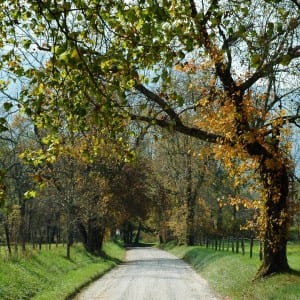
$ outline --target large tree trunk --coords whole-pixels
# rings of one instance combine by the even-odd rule
[[[135,238],[135,243],[134,241],[135,244],[139,244],[139,242],[141,230],[142,225],[140,221],[138,227],[138,228]]]
[[[291,271],[287,260],[287,239],[289,222],[288,201],[289,179],[286,165],[275,158],[268,158],[263,160],[260,168],[260,172],[263,182],[266,195],[266,200],[264,206],[265,219],[264,223],[263,236],[264,241],[263,250],[263,261],[261,266],[257,273],[257,277],[263,277],[275,273]]]
[[[125,244],[132,244],[133,240],[133,228],[134,230],[133,226],[130,221],[125,221],[123,225],[123,239]]]
[[[105,233],[105,229],[101,226],[97,224],[96,225],[96,220],[90,219],[88,222],[87,228],[80,222],[79,221],[77,225],[83,239],[83,243],[86,250],[91,253],[98,255],[101,253],[104,237]]]
[[[94,254],[100,255],[99,254],[101,253],[104,237],[105,231],[102,227],[98,225],[99,226],[93,226],[89,227],[88,234],[87,244],[85,246],[87,250],[88,251]]]

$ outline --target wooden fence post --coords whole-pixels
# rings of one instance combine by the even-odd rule
[[[237,236],[236,241],[236,253],[239,253],[239,239]]]
[[[251,237],[250,240],[250,258],[252,258],[253,254],[253,237]]]
[[[245,249],[244,240],[242,236],[241,241],[242,256],[243,255],[245,254]]]

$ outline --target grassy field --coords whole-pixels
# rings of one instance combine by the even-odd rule
[[[125,250],[117,244],[108,241],[104,246],[105,258],[97,257],[88,254],[80,244],[71,248],[71,260],[66,259],[66,250],[63,246],[54,247],[50,250],[35,251],[29,250],[24,254],[17,257],[13,257],[8,260],[0,257],[0,299],[36,299],[43,300],[56,299],[54,300],[64,299],[73,294],[86,284],[109,270],[119,262],[123,260],[125,255]]]
[[[248,255],[235,254],[227,251],[217,251],[196,246],[192,247],[168,245],[166,249],[191,264],[209,283],[218,294],[228,299],[267,300],[271,299],[286,300],[296,300],[300,299],[300,276],[295,274],[285,274],[273,275],[267,279],[252,281],[260,264],[256,249],[254,258],[250,259]],[[290,266],[296,271],[300,271],[300,244],[290,243],[288,246],[288,258]]]

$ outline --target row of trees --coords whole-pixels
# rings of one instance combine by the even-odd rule
[[[225,167],[223,163],[215,159],[214,155],[207,151],[207,144],[193,138],[175,133],[156,142],[152,150],[155,154],[154,170],[155,177],[160,183],[160,189],[161,193],[159,197],[161,203],[155,211],[156,225],[160,224],[160,240],[164,242],[174,238],[179,243],[185,243],[189,245],[197,244],[207,238],[230,236],[236,237],[242,235],[249,237],[258,235],[258,222],[259,212],[253,205],[260,192],[257,185],[254,193],[253,184],[259,185],[254,177],[249,176],[247,181],[237,185],[234,178]],[[237,176],[241,182],[241,176]]]
[[[239,236],[241,226],[246,226],[247,220],[252,219],[253,210],[246,209],[239,203],[233,201],[235,195],[244,196],[248,188],[244,187],[242,192],[238,192],[223,166],[210,155],[205,153],[207,145],[192,138],[177,134],[162,136],[163,132],[155,132],[162,138],[154,143],[154,133],[147,135],[136,150],[136,157],[127,162],[120,158],[120,152],[111,152],[115,145],[107,145],[108,137],[95,140],[94,136],[79,134],[61,144],[60,152],[54,157],[47,155],[42,159],[40,151],[44,151],[41,145],[42,133],[27,119],[18,114],[11,123],[9,130],[1,137],[1,168],[5,190],[2,196],[1,217],[1,242],[6,244],[9,254],[13,251],[25,251],[29,243],[34,247],[40,247],[44,244],[65,243],[67,248],[67,256],[70,257],[70,248],[74,241],[82,241],[86,249],[92,253],[100,253],[104,237],[108,235],[115,236],[118,230],[126,243],[138,242],[141,228],[153,236],[157,236],[162,243],[172,240],[193,245],[206,237]],[[256,228],[252,231],[248,228],[244,233],[249,235],[257,233]]]
[[[127,164],[119,157],[120,153],[110,151],[114,148],[101,136],[102,143],[92,142],[93,137],[79,134],[61,146],[60,152],[54,157],[48,155],[42,156],[43,148],[40,143],[43,135],[30,121],[18,115],[11,124],[9,130],[2,135],[0,151],[1,155],[1,168],[3,189],[1,211],[1,241],[6,244],[9,253],[21,247],[23,251],[29,242],[36,248],[46,243],[50,244],[64,242],[67,246],[67,256],[70,257],[70,247],[74,240],[81,240],[88,251],[95,254],[100,253],[104,237],[108,234],[115,235],[116,229],[121,229],[124,236],[128,235],[128,224],[144,220],[150,212],[151,204],[151,192],[147,183],[150,180],[147,161],[138,159],[134,162]],[[94,147],[91,152],[89,147]]]
[[[65,243],[68,257],[70,257],[70,248],[74,241],[81,241],[89,252],[99,255],[105,236],[115,236],[118,231],[126,244],[139,241],[141,229],[150,233],[153,239],[159,238],[160,243],[176,240],[178,244],[185,244],[193,245],[208,239],[215,239],[227,237],[257,237],[259,232],[259,211],[252,206],[259,192],[255,178],[247,175],[248,180],[238,185],[223,164],[207,151],[207,144],[193,138],[177,133],[163,135],[163,131],[156,131],[139,141],[140,145],[136,150],[136,157],[127,162],[120,158],[119,152],[110,153],[114,146],[107,144],[109,137],[97,141],[92,137],[79,134],[70,141],[59,144],[62,148],[56,157],[47,157],[45,162],[34,156],[36,152],[42,150],[40,142],[41,134],[28,119],[18,115],[11,124],[9,129],[1,138],[1,165],[3,180],[5,187],[1,211],[1,242],[7,246],[9,255],[14,251],[25,251],[29,244],[38,249],[46,244],[50,248],[52,244]],[[255,193],[249,191],[256,185]],[[293,202],[296,210],[297,203]]]

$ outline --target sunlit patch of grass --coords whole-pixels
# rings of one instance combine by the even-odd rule
[[[124,259],[125,251],[121,246],[111,242],[107,242],[104,246],[104,257],[97,257],[87,253],[81,245],[74,246],[71,250],[71,260],[66,259],[66,249],[60,245],[59,247],[54,247],[50,250],[43,249],[42,251],[34,250],[29,250],[22,255],[16,256],[10,259],[0,259],[0,299],[57,299],[66,299],[69,295],[73,294],[86,284],[107,271]]]
[[[192,247],[182,246],[169,246],[169,251],[188,262],[208,281],[211,286],[219,295],[227,297],[230,299],[240,299],[263,300],[267,299],[290,300],[300,299],[300,277],[298,272],[300,271],[300,245],[296,243],[289,243],[288,248],[288,258],[290,266],[296,271],[294,274],[280,274],[274,275],[265,279],[253,281],[260,262],[256,254],[251,260],[249,256],[223,251],[217,251],[197,246]]]

